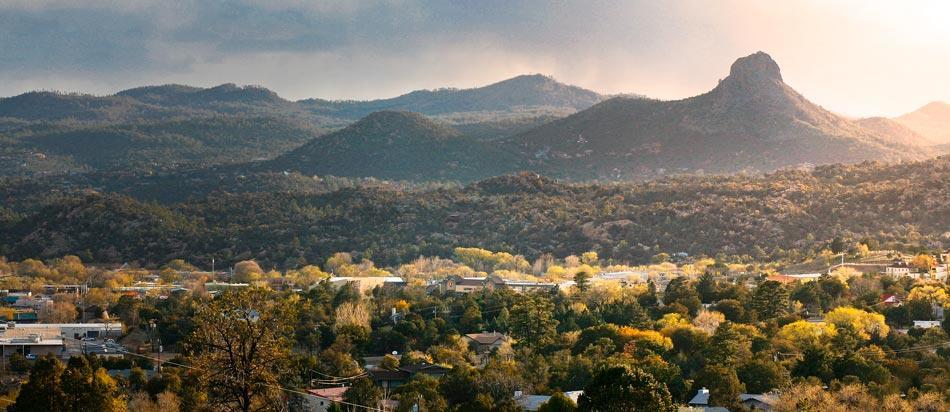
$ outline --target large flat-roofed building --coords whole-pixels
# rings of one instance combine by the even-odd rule
[[[123,333],[123,325],[119,322],[97,323],[72,323],[54,324],[40,323],[22,324],[10,322],[8,323],[0,323],[0,338],[3,338],[15,336],[19,337],[31,335],[37,335],[43,338],[55,338],[80,339],[84,337],[103,338],[109,337],[113,338],[118,337]]]
[[[25,336],[0,338],[0,357],[6,358],[16,353],[24,355],[31,355],[42,356],[48,354],[52,354],[56,356],[61,356],[65,351],[64,340],[61,338],[48,338],[33,334]]]

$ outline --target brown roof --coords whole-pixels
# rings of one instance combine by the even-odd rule
[[[330,387],[332,388],[311,389],[307,389],[307,392],[313,395],[330,400],[335,402],[342,401],[345,393],[348,389],[348,387]]]
[[[508,337],[502,333],[494,332],[489,333],[477,333],[467,334],[464,336],[480,344],[489,345],[494,343],[500,340],[503,341],[507,341]]]

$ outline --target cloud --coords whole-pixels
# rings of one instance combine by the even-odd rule
[[[648,1],[510,1],[372,0],[322,1],[287,0],[210,2],[206,1],[0,0],[0,95],[10,95],[36,88],[108,93],[136,85],[175,82],[204,85],[232,82],[264,85],[287,97],[363,98],[392,96],[412,89],[483,84],[525,72],[550,74],[561,80],[604,92],[633,92],[671,99],[697,94],[713,87],[735,58],[762,49],[777,58],[788,81],[807,96],[831,108],[855,114],[903,112],[932,99],[950,99],[950,85],[943,74],[950,69],[950,31],[942,22],[950,18],[950,8],[937,1],[912,8],[853,0],[830,2],[812,0],[784,3],[739,0],[658,2]]]

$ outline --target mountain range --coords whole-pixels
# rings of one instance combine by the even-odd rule
[[[733,64],[728,75],[711,92],[677,101],[660,101],[617,97],[598,104],[588,109],[513,137],[507,140],[540,168],[558,174],[566,170],[575,175],[621,178],[656,175],[672,172],[735,172],[747,170],[764,171],[805,164],[848,163],[876,159],[889,161],[927,158],[926,143],[913,133],[889,134],[833,113],[809,101],[783,81],[778,64],[767,54],[760,52],[739,59]]]
[[[0,100],[0,175],[22,175],[97,172],[151,173],[229,165],[236,174],[246,170],[426,181],[445,180],[469,181],[516,170],[530,170],[565,179],[641,179],[673,174],[764,172],[787,167],[872,160],[895,161],[923,159],[940,153],[942,143],[947,143],[948,106],[938,102],[898,118],[851,119],[817,106],[784,82],[778,64],[767,54],[760,52],[736,60],[727,76],[710,92],[681,100],[663,101],[634,96],[606,96],[540,75],[523,75],[479,88],[423,90],[388,99],[367,101],[287,100],[266,88],[228,84],[207,88],[173,85],[138,87],[107,96],[33,92]]]

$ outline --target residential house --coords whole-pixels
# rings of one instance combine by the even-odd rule
[[[821,273],[807,273],[803,274],[779,274],[768,276],[766,280],[776,281],[781,283],[786,284],[797,282],[805,283],[819,279],[822,275]]]
[[[918,328],[926,329],[937,328],[941,327],[941,321],[935,320],[913,320],[913,327]]]
[[[510,339],[507,335],[493,331],[490,333],[486,332],[466,334],[463,337],[470,347],[474,347],[475,353],[480,354],[487,353],[497,349],[510,340]]]
[[[886,294],[881,296],[881,300],[882,298],[881,304],[891,307],[895,307],[899,306],[904,302],[901,298],[896,295],[890,294]]]
[[[377,277],[332,277],[327,280],[334,286],[340,287],[347,284],[350,284],[357,288],[360,292],[365,292],[373,289],[377,287],[386,288],[403,288],[406,284],[405,280],[400,277],[394,277],[390,276],[386,277],[381,276]]]
[[[531,395],[525,394],[521,391],[515,391],[513,399],[523,410],[531,412],[536,411],[551,398],[551,395]],[[582,389],[577,391],[572,391],[564,392],[564,395],[571,399],[576,403],[577,403],[579,396],[583,394]]]
[[[739,396],[741,404],[747,409],[753,411],[771,411],[778,400],[777,396],[773,394],[754,394],[744,393]]]
[[[349,387],[329,387],[331,388],[311,389],[307,389],[306,392],[312,396],[307,397],[308,411],[319,412],[327,412],[333,404],[341,402],[345,394]]]
[[[411,380],[413,376],[420,373],[439,378],[448,373],[451,369],[438,365],[425,362],[419,364],[402,367],[396,370],[376,369],[368,369],[367,371],[371,380],[386,391],[396,388]]]
[[[438,285],[437,289],[443,292],[466,293],[473,293],[488,289],[489,290],[507,288],[520,293],[527,293],[539,291],[554,291],[558,289],[558,284],[552,283],[515,280],[504,279],[495,275],[490,275],[485,277],[470,277],[450,276]]]
[[[892,264],[885,267],[885,274],[890,275],[895,277],[910,276],[911,274],[911,268],[909,264],[905,261],[901,259],[895,259]]]

